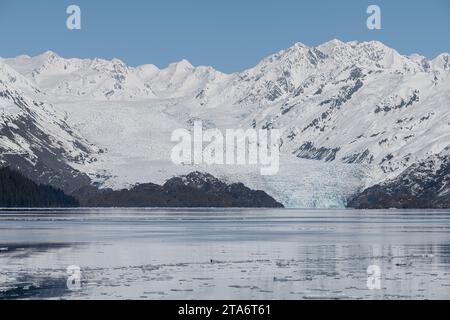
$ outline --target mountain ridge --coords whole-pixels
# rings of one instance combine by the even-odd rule
[[[265,192],[260,190],[253,190],[241,184],[228,184],[207,173],[199,172],[192,172],[186,175],[174,177],[168,180],[162,185],[158,185],[150,183],[138,184],[129,189],[115,190],[80,190],[75,194],[79,200],[82,206],[91,207],[214,207],[269,208],[283,208],[282,204],[278,202]]]
[[[320,163],[317,181],[292,181],[287,172],[277,179],[290,182],[286,187],[295,188],[307,187],[308,183],[318,184],[318,188],[333,187],[332,198],[321,203],[344,205],[350,189],[356,192],[397,177],[409,167],[443,151],[450,143],[450,115],[448,108],[450,97],[450,55],[445,52],[430,60],[418,55],[405,56],[377,41],[362,42],[333,40],[315,47],[310,47],[300,43],[266,57],[253,67],[240,72],[226,74],[209,67],[195,67],[186,60],[171,64],[166,68],[160,69],[153,65],[130,67],[120,60],[84,59],[64,59],[51,52],[35,57],[22,56],[15,59],[1,59],[0,63],[16,71],[21,84],[17,85],[5,78],[9,86],[24,86],[24,95],[50,106],[65,119],[70,130],[94,148],[85,154],[96,159],[92,162],[69,164],[74,168],[89,177],[93,183],[118,189],[138,183],[162,182],[172,175],[186,173],[184,169],[171,166],[169,158],[171,146],[170,135],[173,130],[180,128],[190,129],[194,121],[201,121],[209,127],[236,128],[281,129],[280,149],[282,158],[295,165],[291,169],[302,174],[302,166],[312,161]],[[278,184],[275,178],[254,179],[235,168],[201,168],[189,167],[190,171],[201,169],[243,182],[257,189]],[[328,172],[330,168],[347,177],[348,182],[321,175],[319,171]],[[364,177],[359,182],[349,176],[356,169],[363,172]],[[307,201],[299,200],[298,204],[322,202],[312,194]],[[14,103],[8,103],[8,109],[18,108]],[[67,163],[64,155],[60,160]]]

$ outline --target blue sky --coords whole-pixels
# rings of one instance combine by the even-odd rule
[[[409,1],[405,0],[318,0],[312,1],[290,0],[166,0],[162,1],[148,0],[70,0],[0,0],[0,56],[9,57],[23,54],[36,55],[50,49],[65,57],[86,57],[119,58],[131,65],[150,63],[163,67],[170,63],[185,58],[195,65],[210,65],[224,72],[238,71],[255,65],[261,58],[299,42],[314,46],[337,37],[342,40],[379,40],[405,54],[419,53],[431,58],[443,52],[450,52],[450,0]],[[82,12],[82,31],[69,31],[66,27],[66,7],[71,4],[80,5]],[[369,4],[380,5],[382,12],[382,30],[369,31],[366,26],[366,10]]]

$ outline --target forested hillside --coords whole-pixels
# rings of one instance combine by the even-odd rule
[[[19,173],[8,168],[0,168],[0,207],[71,207],[78,206],[78,202],[75,198],[66,195],[61,191],[52,187],[43,185],[38,185],[29,179]]]

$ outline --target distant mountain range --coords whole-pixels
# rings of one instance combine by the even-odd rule
[[[299,43],[264,59],[252,69],[227,75],[208,67],[195,67],[185,60],[170,65],[163,70],[151,65],[131,67],[119,60],[85,59],[65,59],[50,51],[36,57],[23,56],[0,60],[0,164],[20,171],[38,183],[50,184],[71,193],[89,185],[117,190],[147,183],[162,184],[169,179],[195,171],[208,172],[229,183],[240,182],[253,189],[263,190],[288,207],[395,207],[414,206],[447,207],[450,189],[447,169],[449,157],[445,155],[450,144],[450,54],[442,54],[431,61],[419,55],[405,56],[379,42],[344,42],[333,40],[316,47],[309,47]],[[280,174],[262,178],[253,167],[216,166],[208,167],[189,165],[180,168],[170,163],[171,133],[176,128],[191,128],[195,120],[202,120],[206,127],[280,129],[283,133],[280,143],[282,156]]]

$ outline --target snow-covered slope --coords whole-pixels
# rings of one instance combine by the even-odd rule
[[[37,57],[22,56],[12,59],[7,59],[3,61],[28,78],[48,94],[57,97],[82,97],[86,99],[101,100],[119,100],[123,101],[156,98],[155,91],[162,97],[174,97],[199,91],[208,83],[225,76],[210,67],[201,67],[195,68],[186,60],[171,64],[167,69],[159,70],[155,65],[145,65],[135,68],[125,65],[122,61],[115,59],[109,61],[101,59],[64,59],[53,52],[49,51]]]
[[[49,51],[39,56],[35,57],[21,56],[14,59],[5,59],[5,62],[31,80],[44,91],[47,95],[69,97],[69,96],[82,97],[89,99],[99,100],[108,99],[106,100],[149,98],[154,97],[154,94],[149,86],[140,79],[136,74],[133,68],[126,66],[122,61],[115,59],[109,61],[101,59],[95,59],[91,60],[87,59],[64,59]]]
[[[9,166],[24,172],[38,182],[47,183],[63,188],[69,191],[89,182],[89,178],[75,169],[74,165],[82,165],[95,161],[94,155],[98,150],[70,128],[65,121],[66,117],[64,113],[55,109],[52,105],[35,99],[34,98],[43,94],[25,78],[10,67],[0,61],[0,164]]]
[[[153,65],[130,67],[118,60],[64,59],[51,52],[33,58],[25,56],[2,60],[21,75],[29,94],[53,105],[58,112],[67,113],[67,124],[104,151],[95,158],[99,161],[73,165],[79,170],[88,174],[103,185],[118,188],[141,182],[162,183],[171,176],[201,169],[222,177],[243,182],[252,188],[262,188],[291,206],[342,206],[347,196],[353,192],[397,176],[408,167],[443,151],[450,143],[450,55],[443,54],[430,61],[419,55],[405,56],[379,42],[344,42],[333,40],[316,47],[309,47],[300,43],[267,57],[254,67],[239,73],[225,74],[208,67],[193,67],[186,59],[161,69]],[[260,177],[255,168],[230,166],[197,168],[174,166],[170,161],[170,135],[174,129],[191,127],[194,120],[203,120],[206,127],[229,128],[277,128],[283,131],[281,144],[282,164],[279,175],[272,177]]]
[[[349,205],[356,208],[450,208],[450,147],[448,147],[438,154],[433,155],[422,161],[416,163],[412,165],[398,176],[394,178],[373,186],[365,190],[356,196],[351,198]]]

